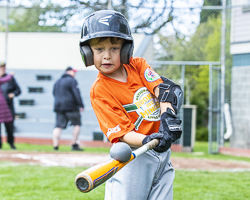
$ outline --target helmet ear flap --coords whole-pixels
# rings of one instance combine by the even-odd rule
[[[119,61],[123,64],[129,64],[129,61],[132,56],[133,52],[133,43],[125,42],[122,47],[121,52],[121,56],[120,60],[122,61]]]
[[[86,67],[93,65],[94,65],[93,53],[89,45],[87,44],[83,44],[85,45],[80,45],[80,50],[82,57],[82,59]]]

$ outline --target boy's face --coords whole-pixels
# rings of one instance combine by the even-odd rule
[[[100,38],[97,38],[95,39],[90,40],[90,46],[93,52],[94,64],[97,69],[103,74],[105,75],[105,74],[109,75],[117,70],[121,66],[120,59],[120,52],[123,44],[123,40],[118,38],[114,38],[114,41],[112,45],[110,38],[108,38],[105,40],[100,40]]]

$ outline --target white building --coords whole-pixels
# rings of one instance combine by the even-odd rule
[[[232,148],[250,149],[250,89],[249,91],[250,85],[250,0],[232,0],[232,4],[231,29],[231,46],[230,51],[233,56],[232,76],[231,89],[231,102],[232,118],[234,130],[232,135],[230,139],[230,144]]]

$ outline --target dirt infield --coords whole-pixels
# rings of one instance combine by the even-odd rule
[[[31,164],[36,164],[46,166],[63,166],[67,167],[84,166],[92,166],[99,163],[107,161],[109,158],[108,154],[84,153],[41,153],[37,152],[5,151],[0,151],[0,161],[7,161],[16,163]],[[180,158],[172,157],[171,161],[175,169],[197,170],[220,171],[243,171],[250,170],[250,162],[228,161],[223,161],[206,159],[190,158]]]

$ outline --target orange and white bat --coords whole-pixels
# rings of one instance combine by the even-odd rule
[[[108,161],[94,166],[78,174],[75,178],[75,182],[76,186],[80,191],[85,193],[88,192],[97,187],[105,182],[115,174],[127,164],[140,155],[152,149],[156,146],[157,146],[159,142],[158,139],[153,139],[153,140],[147,143],[141,147],[137,149],[132,152],[130,160],[127,162],[122,163],[117,160],[112,159]]]

